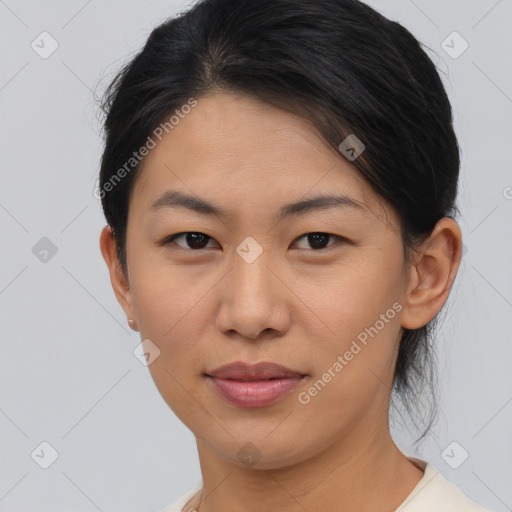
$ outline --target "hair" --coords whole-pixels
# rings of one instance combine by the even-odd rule
[[[404,254],[407,262],[443,216],[454,218],[460,160],[458,143],[454,132],[451,106],[435,66],[414,36],[400,24],[386,18],[364,3],[353,0],[202,0],[174,18],[170,18],[152,30],[144,46],[117,74],[107,87],[100,106],[105,113],[104,130],[105,143],[100,172],[100,196],[105,217],[112,230],[123,272],[127,277],[126,232],[129,200],[141,163],[133,161],[132,156],[168,117],[195,98],[217,91],[247,95],[302,117],[338,152],[340,143],[349,135],[355,135],[365,146],[364,152],[351,163],[377,194],[391,205],[399,215]],[[392,404],[397,393],[415,425],[414,404],[426,427],[417,442],[429,431],[436,417],[433,333],[437,325],[437,315],[426,325],[415,330],[403,329],[394,372]],[[120,170],[128,161],[133,168],[121,175]],[[429,403],[428,414],[422,406],[425,400]]]

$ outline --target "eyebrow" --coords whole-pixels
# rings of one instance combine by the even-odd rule
[[[280,209],[278,214],[281,219],[304,214],[314,211],[323,210],[334,207],[349,207],[358,210],[367,210],[362,202],[346,195],[333,195],[323,194],[315,197],[284,205]],[[224,217],[229,217],[232,212],[219,206],[202,199],[173,190],[167,190],[162,196],[150,205],[150,210],[155,211],[165,208],[174,208],[178,207],[185,208],[203,215]]]

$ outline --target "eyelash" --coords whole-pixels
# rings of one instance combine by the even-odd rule
[[[188,234],[194,234],[203,235],[210,240],[214,240],[213,238],[203,233],[194,231],[188,232],[183,232],[175,234],[165,238],[159,245],[168,246],[172,244],[175,240]],[[341,242],[348,241],[346,238],[336,235],[328,233],[322,232],[310,232],[302,235],[295,239],[294,242],[310,235],[318,234],[322,235],[326,235],[332,238],[336,239]],[[316,252],[321,252],[328,251],[339,244],[333,244],[329,246],[321,249],[311,249],[311,251]],[[197,249],[185,248],[178,245],[178,248],[183,250],[197,252],[206,250],[206,248]],[[307,249],[300,249],[303,250],[309,250]]]

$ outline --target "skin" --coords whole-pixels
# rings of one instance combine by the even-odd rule
[[[149,339],[160,349],[160,355],[149,367],[153,380],[167,404],[196,437],[204,489],[183,510],[200,507],[200,512],[262,511],[393,511],[404,501],[424,473],[399,451],[389,434],[388,411],[393,374],[402,327],[412,329],[426,325],[445,304],[460,263],[462,238],[457,222],[443,217],[410,266],[405,263],[396,212],[359,177],[352,163],[328,146],[305,119],[242,95],[214,92],[198,99],[198,105],[148,153],[130,200],[127,233],[127,277],[121,270],[109,226],[101,232],[100,245],[116,297],[143,340]],[[221,365],[239,360],[250,362],[273,361],[308,375],[296,390],[268,407],[245,409],[226,403],[203,374]],[[298,401],[298,394],[308,390],[366,328],[373,325],[396,301],[403,307],[306,406]],[[343,193],[364,203],[364,211],[338,206],[282,220],[275,217],[280,206],[322,193]],[[228,209],[230,217],[205,216],[183,208],[164,208],[152,213],[149,206],[169,188],[193,195]],[[248,235],[254,238],[264,251],[250,264],[235,249]],[[207,234],[201,249],[194,249],[183,236],[164,247],[158,243],[170,235],[191,231]],[[253,467],[243,463],[236,454],[250,441],[261,457]],[[304,235],[310,233],[330,233],[320,250]]]

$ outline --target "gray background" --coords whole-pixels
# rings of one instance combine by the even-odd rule
[[[99,235],[104,222],[98,200],[94,196],[102,145],[98,112],[93,98],[127,59],[137,52],[155,25],[190,4],[167,1],[31,1],[0,0],[0,92],[1,156],[0,220],[1,232],[0,299],[0,511],[155,511],[172,501],[201,479],[193,436],[162,400],[146,368],[132,355],[140,336],[129,328],[112,291],[106,266],[99,250]],[[512,194],[511,147],[512,75],[510,66],[512,2],[508,0],[453,1],[399,0],[370,2],[385,15],[402,23],[438,55],[430,55],[440,68],[453,105],[462,158],[459,204],[463,214],[460,220],[466,251],[449,300],[442,331],[438,338],[441,391],[441,418],[427,442],[419,448],[416,455],[428,460],[473,499],[495,511],[512,510],[512,389],[510,320],[512,316]],[[455,30],[469,43],[469,48],[456,59],[448,55],[440,44]],[[48,469],[42,469],[30,455],[45,440],[60,454]],[[60,46],[45,60],[30,45],[45,30]],[[32,249],[45,236],[58,248],[42,262]],[[450,452],[452,464],[467,450],[470,457],[455,470],[441,453],[453,442],[459,443]],[[394,435],[401,448],[413,455],[409,434],[397,427]],[[454,42],[452,51],[460,50],[460,42]]]

